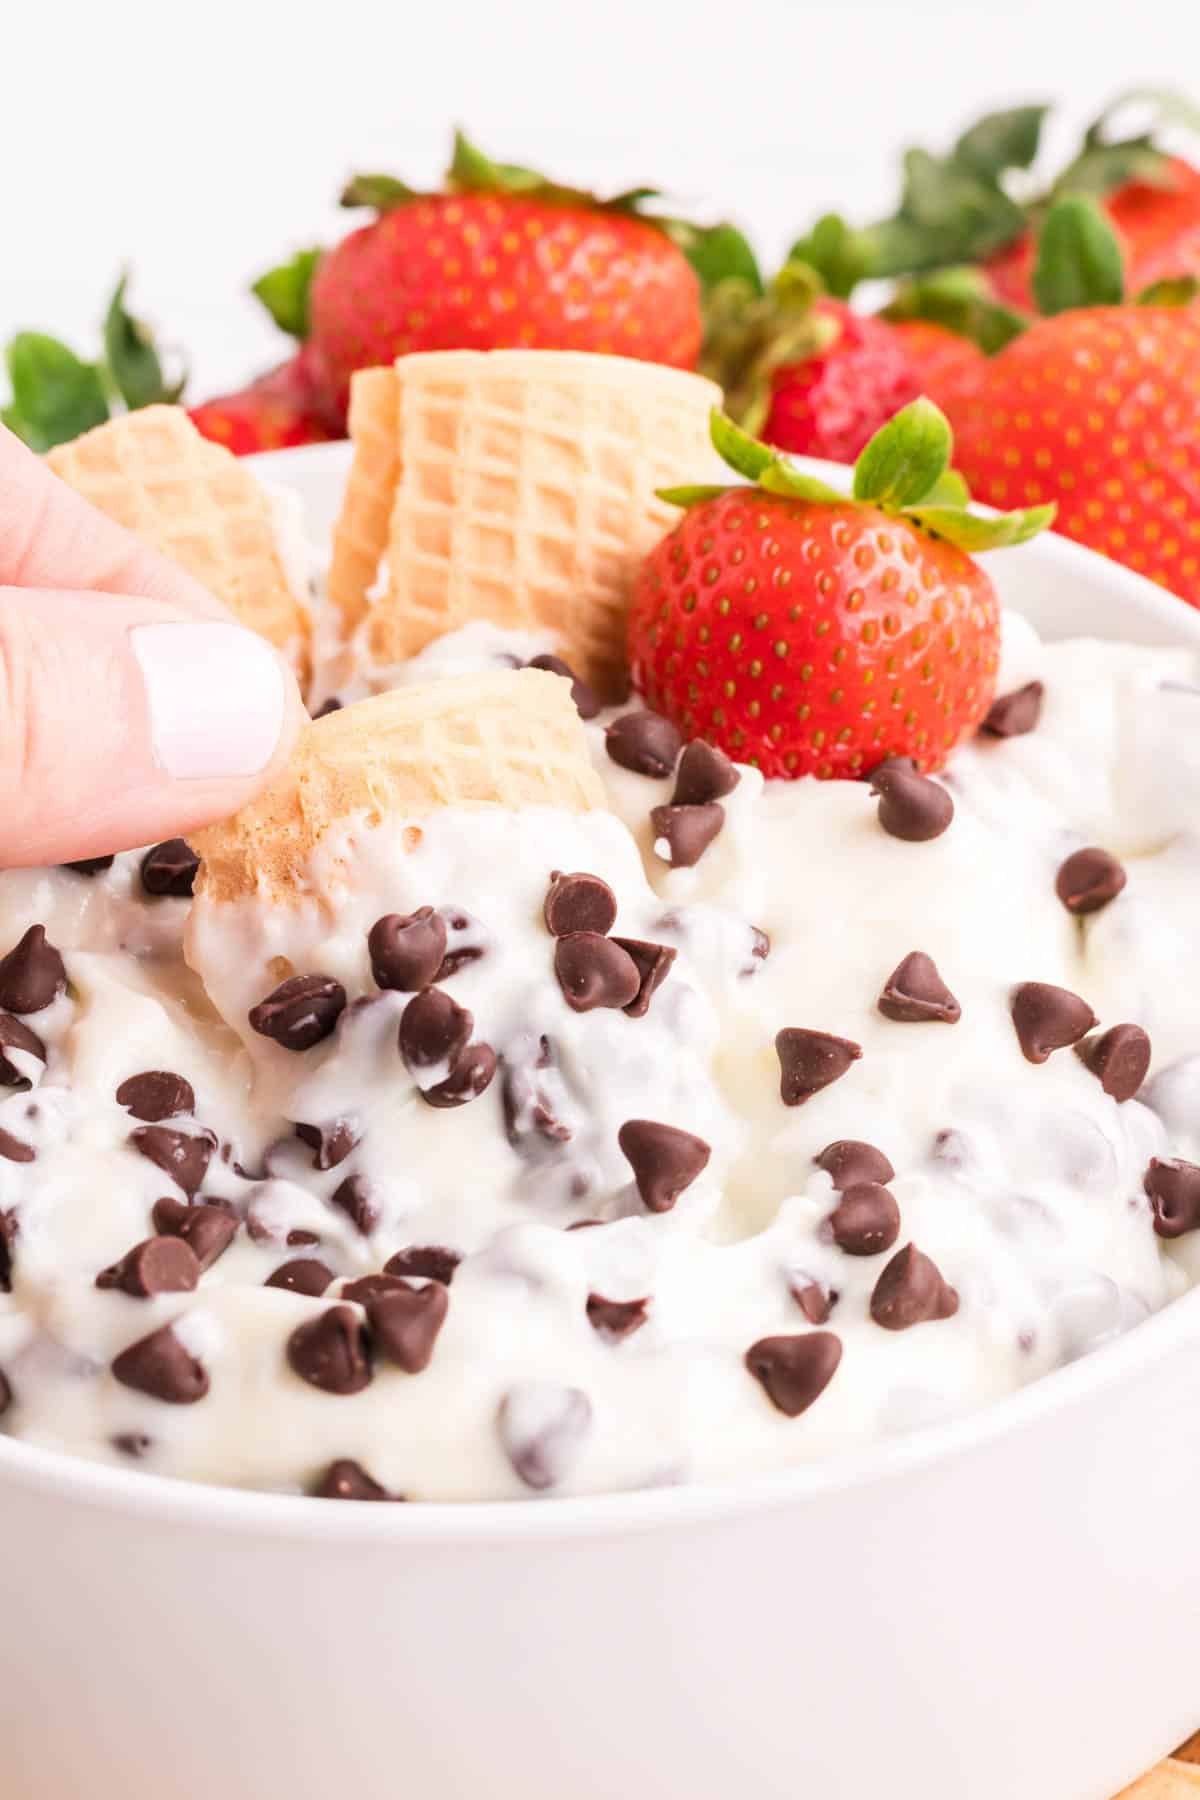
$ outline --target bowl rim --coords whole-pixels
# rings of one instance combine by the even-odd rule
[[[217,1485],[98,1462],[66,1451],[0,1435],[0,1483],[167,1525],[211,1527],[279,1540],[332,1541],[360,1546],[503,1544],[529,1539],[557,1542],[703,1525],[872,1487],[982,1453],[1129,1378],[1145,1374],[1189,1342],[1200,1343],[1199,1287],[1181,1295],[1127,1333],[1076,1361],[960,1417],[777,1471],[736,1475],[724,1480],[566,1497],[493,1501],[419,1502],[401,1505],[340,1505],[306,1496]],[[1051,532],[1008,554],[1036,558],[1062,577],[1115,591],[1179,640],[1200,646],[1200,614],[1143,575]],[[290,474],[331,475],[348,467],[350,445],[341,441],[261,454],[245,459],[266,477],[286,483]],[[848,468],[810,458],[796,458],[797,464],[826,479],[849,481]]]

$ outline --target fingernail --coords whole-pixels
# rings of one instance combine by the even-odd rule
[[[236,625],[217,622],[182,622],[136,626],[131,633],[132,648],[145,684],[155,758],[167,774],[179,779],[247,777],[259,773],[269,763],[279,740],[285,713],[285,691],[282,673],[273,649],[257,635]]]

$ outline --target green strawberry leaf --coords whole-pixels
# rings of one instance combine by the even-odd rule
[[[818,219],[807,234],[794,244],[789,254],[789,261],[803,262],[819,275],[826,291],[835,297],[849,298],[858,283],[875,273],[876,246],[869,233],[852,228],[840,214],[828,213]]]
[[[111,379],[126,406],[131,410],[158,403],[173,404],[179,400],[186,385],[186,371],[169,384],[152,335],[146,324],[131,315],[124,304],[129,277],[126,270],[121,275],[107,310],[103,330],[105,361]]]
[[[418,197],[418,191],[397,178],[387,174],[369,173],[354,175],[340,193],[339,204],[345,208],[370,208],[384,214]]]
[[[299,251],[288,261],[267,271],[252,284],[251,290],[264,306],[277,326],[283,331],[301,341],[307,337],[309,329],[309,305],[312,280],[323,251],[315,247]]]
[[[655,490],[657,497],[670,504],[686,508],[718,498],[733,490],[728,486],[709,484],[696,484],[673,487],[666,487]]]
[[[1053,522],[1057,509],[1055,502],[991,517],[975,515],[958,506],[919,504],[901,508],[902,515],[923,529],[971,554],[1024,543],[1039,533]]]
[[[109,419],[109,405],[103,373],[98,365],[85,363],[66,345],[43,333],[19,332],[7,346],[5,357],[12,393],[12,403],[2,412],[3,422],[31,448],[41,453],[73,438]]]
[[[970,504],[970,491],[965,478],[953,468],[946,468],[922,499],[922,503],[929,506],[941,506],[964,508]]]
[[[759,478],[758,486],[766,492],[819,504],[843,504],[848,496],[830,485],[801,471],[785,456],[779,454]]]
[[[1134,88],[1118,94],[1088,126],[1084,140],[1085,147],[1113,142],[1109,135],[1113,120],[1130,107],[1149,109],[1149,124],[1139,140],[1129,139],[1124,141],[1151,143],[1153,130],[1165,127],[1180,127],[1200,134],[1200,107],[1180,90],[1155,88]]]
[[[1079,196],[1069,196],[1056,202],[1047,214],[1039,239],[1031,286],[1041,314],[1050,315],[1081,307],[1119,305],[1124,296],[1123,260],[1118,238],[1096,204]]]
[[[955,143],[952,153],[953,160],[984,180],[994,182],[1009,169],[1028,169],[1037,157],[1043,125],[1050,109],[1046,104],[1028,105],[984,115],[963,133]]]
[[[923,396],[901,409],[875,433],[860,454],[855,465],[853,498],[886,507],[899,508],[914,504],[927,496],[949,467],[953,441],[950,426],[940,408]]]
[[[1200,293],[1200,281],[1193,274],[1159,279],[1144,288],[1135,296],[1135,304],[1142,306],[1188,306]]]
[[[452,158],[448,172],[448,184],[457,192],[519,194],[532,192],[547,186],[545,176],[520,165],[501,164],[492,160],[460,130],[455,130]]]
[[[916,147],[905,154],[901,214],[923,234],[935,263],[980,261],[1018,236],[1024,226],[1024,211],[1003,190],[950,158],[939,159]]]
[[[1143,139],[1123,143],[1086,146],[1060,174],[1052,184],[1049,197],[1052,202],[1067,195],[1078,195],[1100,199],[1132,180],[1160,186],[1166,177],[1167,159]]]
[[[757,258],[746,236],[733,224],[724,222],[708,227],[698,226],[686,220],[662,219],[660,223],[667,234],[685,254],[699,278],[706,296],[724,282],[737,282],[741,294],[757,298],[763,296],[764,286]],[[641,197],[649,197],[651,190],[639,190]]]
[[[882,314],[891,321],[926,320],[972,340],[989,355],[1001,349],[1026,329],[1030,321],[1022,314],[993,300],[987,278],[973,266],[953,266],[915,277],[902,285]]]
[[[713,446],[727,464],[748,480],[757,482],[762,475],[776,460],[776,452],[742,429],[730,418],[718,408],[714,407],[710,415],[710,433]]]

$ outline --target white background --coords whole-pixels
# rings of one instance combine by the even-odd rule
[[[648,179],[670,190],[683,211],[738,217],[774,256],[823,208],[834,205],[864,218],[892,202],[897,148],[907,140],[941,146],[967,118],[992,103],[1043,97],[1063,102],[1053,138],[1061,143],[1111,94],[1132,84],[1172,81],[1200,90],[1200,26],[1193,0],[957,0],[724,0],[380,0],[202,1],[185,8],[172,0],[8,0],[0,127],[0,194],[6,246],[0,264],[0,337],[25,324],[51,330],[90,350],[102,301],[122,260],[135,266],[135,305],[193,353],[193,396],[238,381],[281,357],[285,346],[245,293],[246,281],[294,247],[330,237],[347,224],[333,204],[342,178],[354,168],[387,168],[430,183],[444,162],[451,122],[461,121],[494,155],[541,165],[564,177],[614,188]]]

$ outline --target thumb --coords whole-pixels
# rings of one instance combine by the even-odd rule
[[[152,843],[227,816],[249,800],[291,748],[304,713],[292,674],[268,642],[225,618],[198,616],[184,604],[122,595],[0,586],[0,866],[43,865]]]

